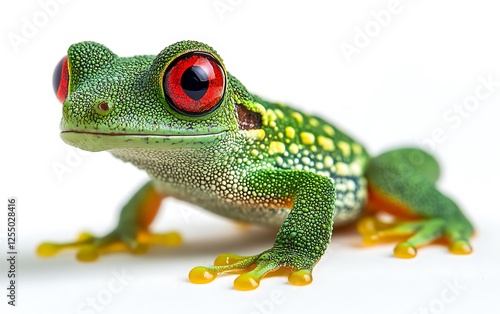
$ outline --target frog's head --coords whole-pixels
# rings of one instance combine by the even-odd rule
[[[182,41],[167,47],[156,56],[138,56],[126,58],[119,57],[102,45],[92,42],[83,42],[70,46],[67,56],[60,61],[54,73],[54,87],[57,97],[63,104],[63,117],[61,123],[61,136],[65,142],[85,150],[96,151],[124,148],[140,148],[163,149],[189,148],[217,143],[231,132],[236,132],[239,128],[259,128],[262,107],[254,103],[252,97],[240,83],[226,71],[219,55],[210,47],[200,42]]]

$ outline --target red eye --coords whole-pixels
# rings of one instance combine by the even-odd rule
[[[53,75],[53,87],[57,97],[62,104],[67,97],[68,95],[69,76],[68,65],[68,59],[69,58],[65,57],[60,60],[55,69]]]
[[[182,56],[173,61],[166,70],[163,80],[163,86],[166,99],[172,108],[183,114],[190,115],[204,115],[216,109],[220,104],[223,97],[225,86],[225,76],[222,68],[218,61],[208,54],[200,52],[194,52]]]

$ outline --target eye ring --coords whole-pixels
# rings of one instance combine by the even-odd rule
[[[226,77],[223,68],[217,59],[208,53],[196,51],[184,54],[172,61],[165,71],[163,78],[163,90],[165,98],[170,107],[177,112],[186,116],[204,116],[216,110],[221,104],[224,97],[226,85]]]

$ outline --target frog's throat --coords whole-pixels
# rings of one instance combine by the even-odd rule
[[[126,134],[110,133],[99,133],[75,131],[61,131],[61,138],[68,144],[84,150],[95,152],[114,149],[135,148],[161,150],[206,148],[208,146],[214,145],[224,139],[226,135],[226,131],[210,134],[187,135]]]

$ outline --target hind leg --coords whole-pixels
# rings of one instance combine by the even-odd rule
[[[171,246],[179,245],[181,240],[180,235],[175,232],[160,234],[150,232],[149,227],[158,212],[161,203],[164,196],[157,192],[154,187],[151,181],[142,186],[123,208],[121,212],[119,221],[116,227],[105,236],[96,236],[86,233],[81,234],[76,241],[61,243],[47,242],[43,243],[38,247],[37,252],[40,256],[47,257],[53,256],[59,252],[68,249],[77,249],[76,256],[78,260],[85,262],[96,261],[101,254],[122,251],[126,251],[136,254],[145,253],[149,246],[159,244]]]
[[[387,152],[374,158],[369,165],[367,172],[369,191],[369,206],[376,211],[382,211],[387,212],[402,220],[389,223],[382,222],[372,217],[365,218],[358,223],[358,228],[363,235],[364,241],[370,244],[384,239],[397,238],[404,239],[395,246],[394,252],[397,257],[408,258],[416,256],[418,247],[444,238],[451,252],[457,254],[468,254],[472,252],[469,240],[473,232],[473,227],[453,200],[443,194],[436,188],[435,183],[439,176],[439,167],[433,157],[419,149],[406,148]]]

